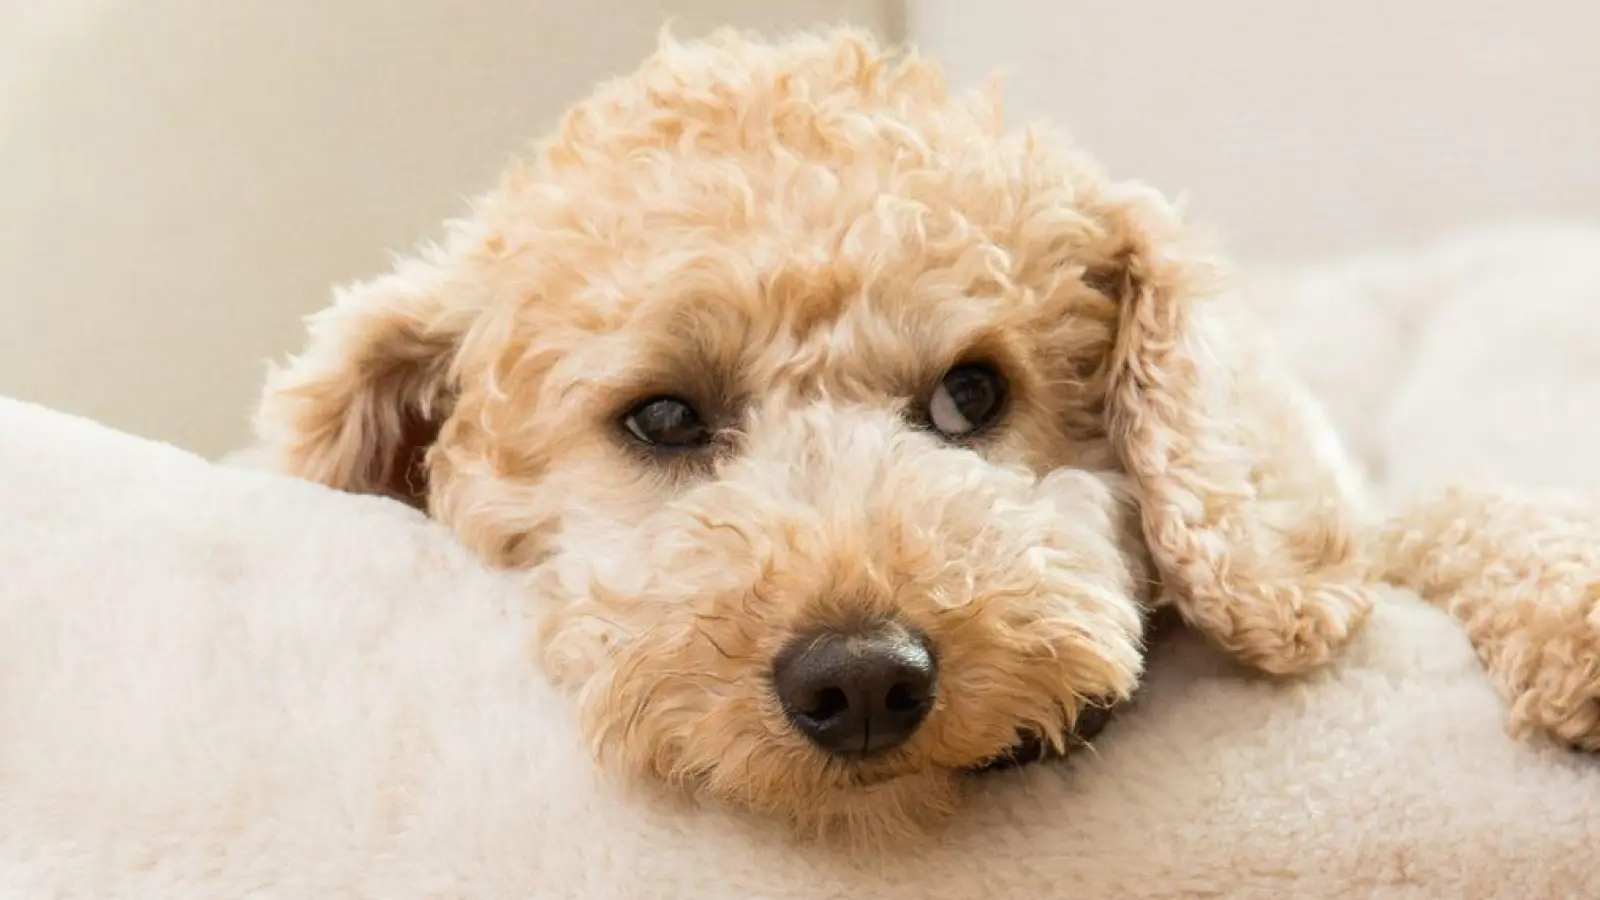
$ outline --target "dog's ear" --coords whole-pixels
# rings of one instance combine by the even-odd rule
[[[453,276],[456,268],[443,250],[403,261],[389,274],[339,291],[333,304],[307,319],[309,337],[304,351],[270,372],[256,419],[256,431],[277,469],[348,492],[389,495],[420,507],[426,505],[427,485],[426,455],[456,398],[451,368],[462,341],[481,309],[472,279]]]
[[[1287,372],[1278,368],[1243,318],[1232,315],[1217,258],[1181,225],[1177,213],[1154,191],[1118,187],[1108,195],[1100,216],[1109,236],[1103,261],[1085,274],[1085,281],[1118,300],[1119,320],[1109,365],[1105,429],[1140,497],[1144,535],[1167,596],[1185,620],[1239,659],[1262,670],[1283,674],[1303,671],[1331,658],[1363,623],[1373,601],[1361,558],[1366,516],[1353,472],[1321,412]]]

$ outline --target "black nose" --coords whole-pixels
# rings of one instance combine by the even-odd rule
[[[819,747],[839,756],[862,757],[900,745],[914,733],[927,714],[934,695],[937,665],[925,641],[912,633],[893,627],[866,634],[827,633],[791,642],[777,658],[772,672],[777,695],[793,726]]]

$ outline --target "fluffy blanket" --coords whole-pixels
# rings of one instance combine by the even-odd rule
[[[1313,679],[1281,684],[1233,669],[1188,634],[1157,646],[1143,699],[1105,731],[1091,754],[976,781],[969,810],[936,845],[859,858],[795,844],[765,823],[600,777],[571,725],[566,701],[543,685],[524,649],[529,626],[512,577],[483,570],[427,520],[399,505],[221,465],[37,407],[0,401],[0,897],[745,898],[1273,897],[1600,897],[1600,766],[1592,759],[1506,737],[1502,709],[1455,622],[1399,591],[1385,599],[1351,655]],[[1432,252],[1261,281],[1283,332],[1371,465],[1399,489],[1454,469],[1570,485],[1586,481],[1600,438],[1590,413],[1600,395],[1600,280],[1590,274],[1600,235],[1563,231],[1471,237]]]

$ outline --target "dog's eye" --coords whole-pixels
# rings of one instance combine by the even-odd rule
[[[693,407],[683,400],[673,397],[655,397],[635,405],[624,418],[624,425],[633,436],[644,443],[668,449],[687,449],[706,445],[711,439],[710,431]]]
[[[1005,397],[1003,380],[992,368],[982,365],[963,365],[952,369],[947,373],[929,401],[927,419],[934,429],[948,437],[961,437],[973,434],[990,424],[997,418],[1002,408]]]

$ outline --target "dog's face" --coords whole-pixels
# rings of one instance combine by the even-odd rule
[[[819,81],[842,76],[831,67],[811,74],[814,99],[774,74],[724,98],[686,86],[568,128],[570,161],[530,177],[527,198],[508,192],[496,233],[505,243],[466,276],[497,296],[458,356],[456,406],[433,450],[431,507],[488,557],[537,572],[537,594],[553,600],[538,650],[550,673],[577,688],[596,748],[628,766],[821,827],[844,823],[882,834],[951,807],[958,774],[1003,754],[1025,733],[1060,739],[1082,706],[1124,697],[1140,673],[1141,546],[1129,496],[1119,488],[1092,400],[1115,326],[1115,302],[1083,279],[1098,236],[1040,150],[967,112],[934,108],[953,133],[893,109],[902,86],[872,97]],[[795,121],[737,131],[741,118],[788,103]]]
[[[537,653],[550,675],[574,689],[596,750],[631,770],[708,792],[820,832],[885,835],[917,830],[953,808],[964,773],[1004,756],[1023,736],[1060,742],[1084,708],[1126,698],[1141,672],[1141,622],[1149,582],[1139,503],[1106,423],[1129,299],[1161,265],[1125,210],[1138,206],[1085,162],[1037,134],[1006,132],[992,103],[951,99],[926,63],[892,63],[856,36],[842,35],[767,46],[729,37],[691,48],[668,44],[638,72],[578,106],[533,160],[512,170],[438,250],[350,293],[318,320],[312,348],[273,384],[261,419],[294,471],[347,489],[392,493],[423,505],[489,561],[526,570],[541,617]]]

